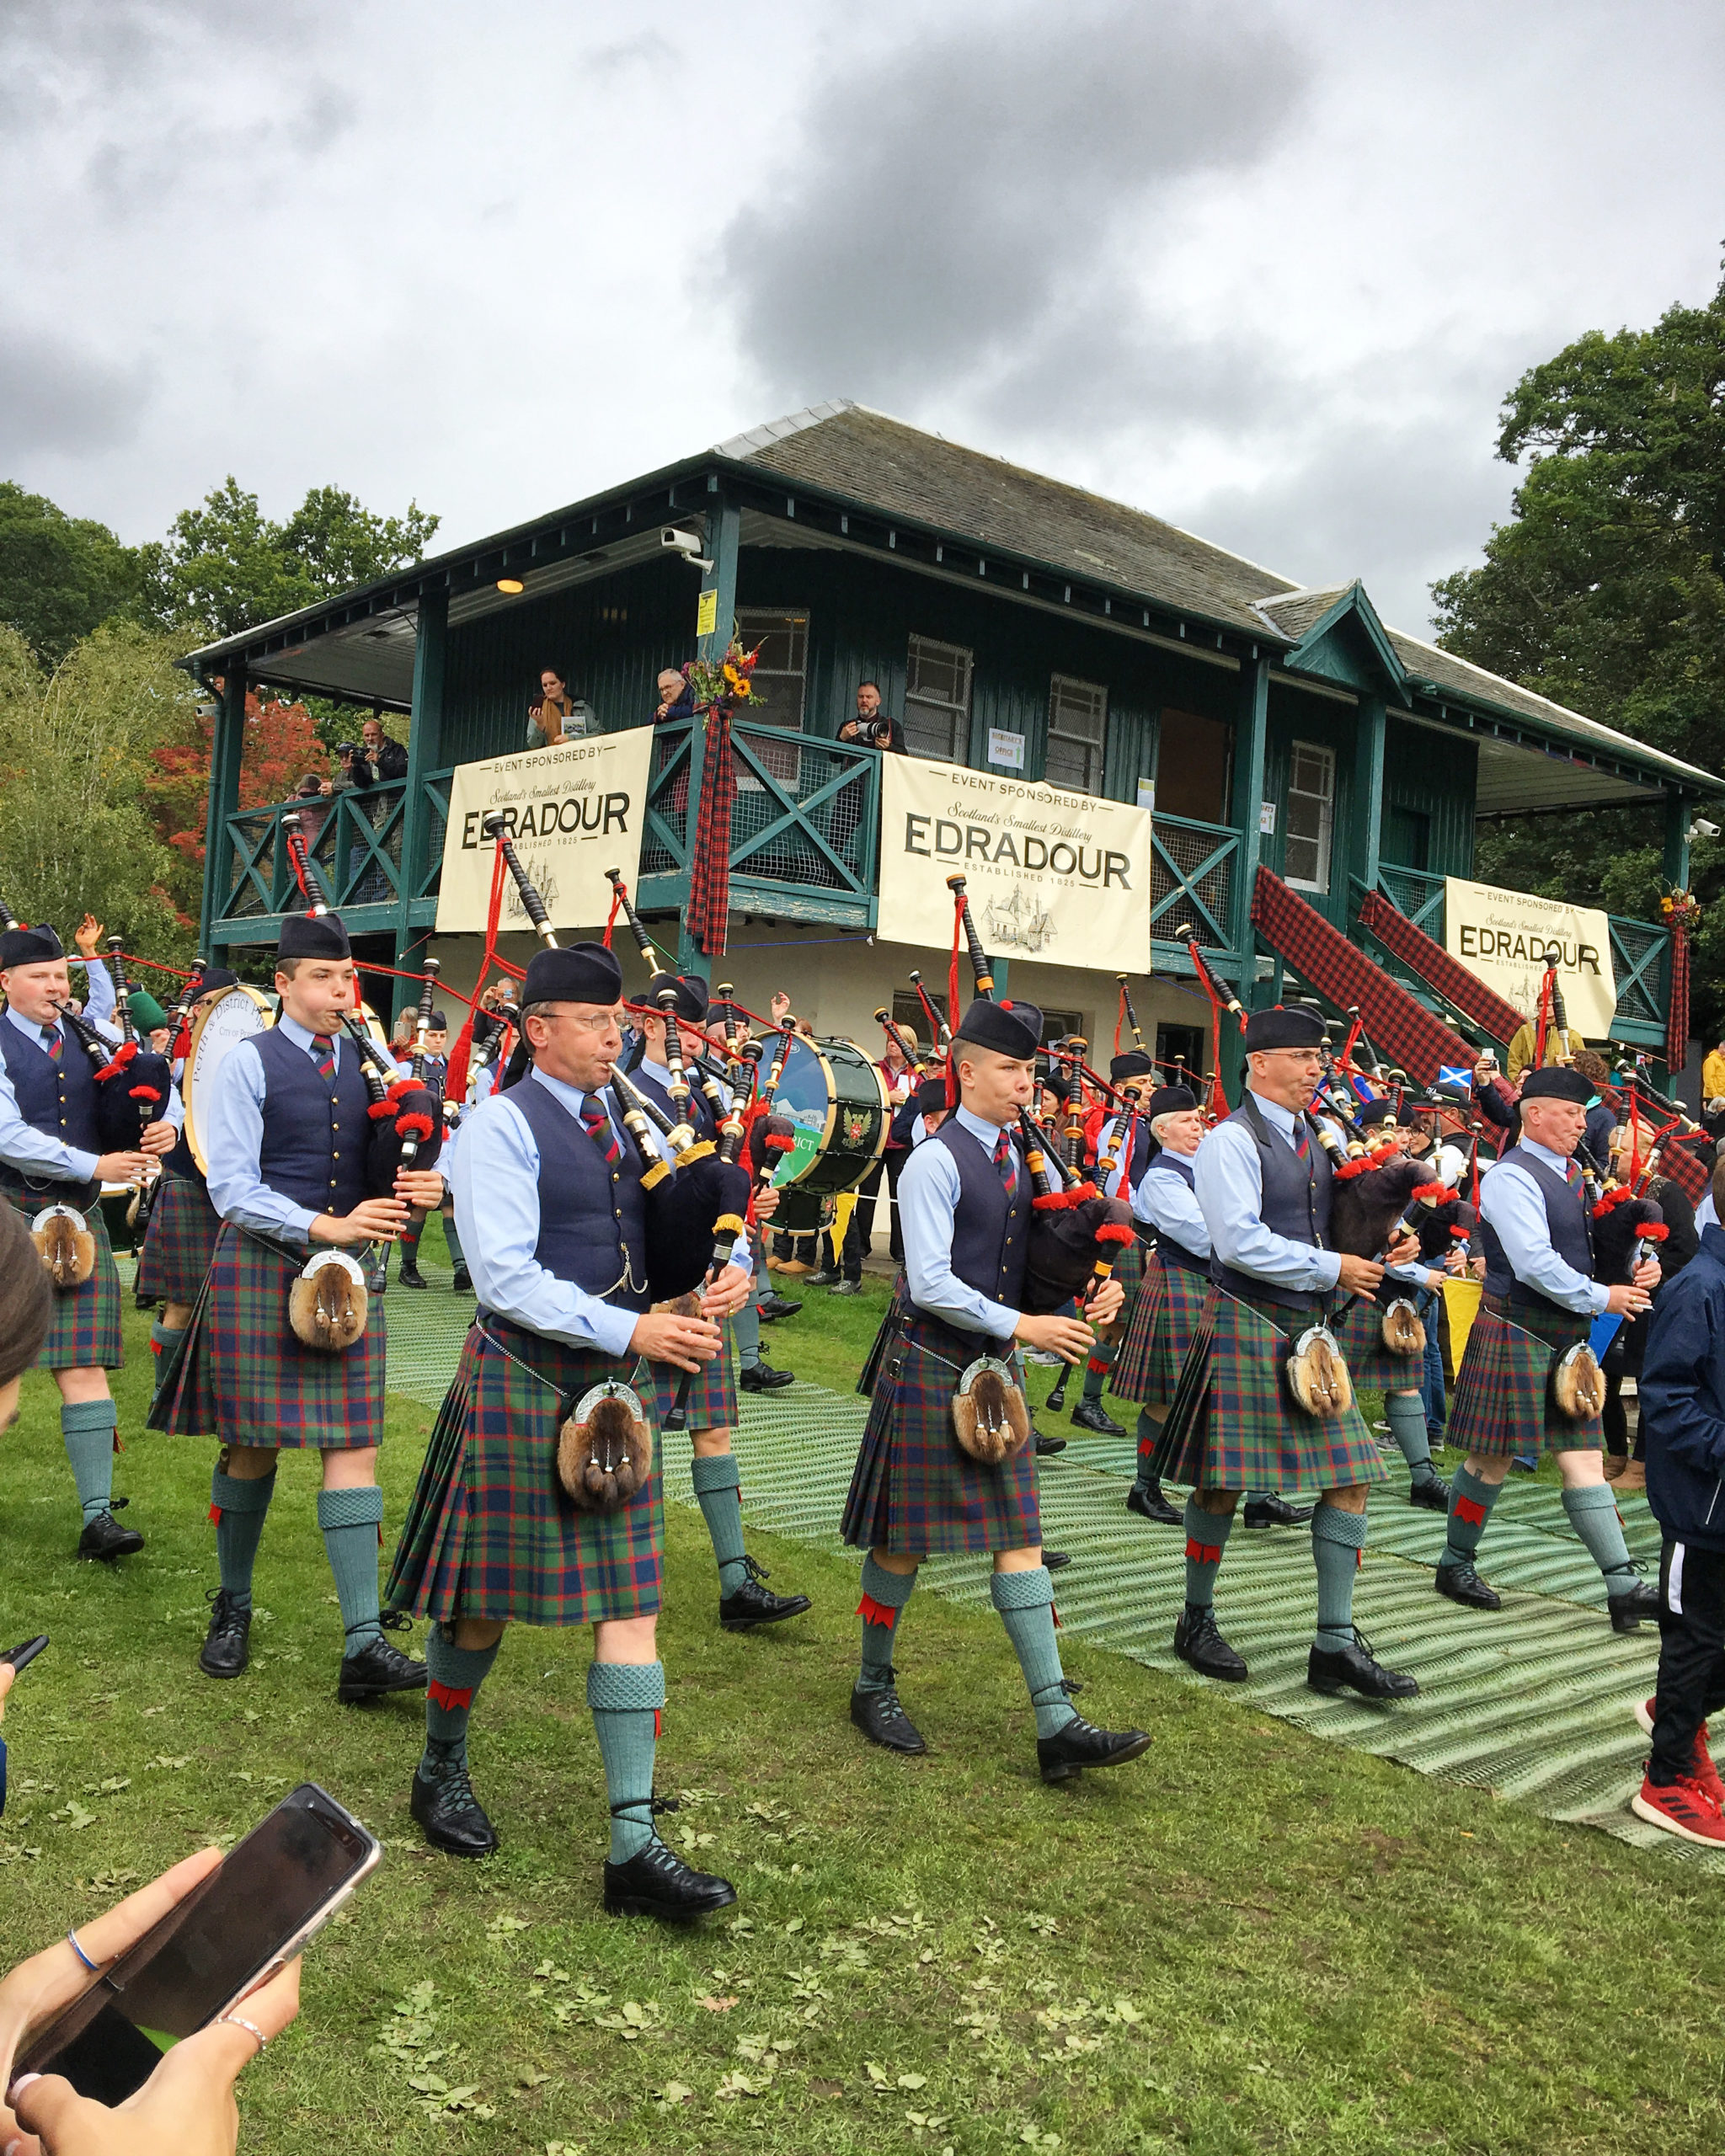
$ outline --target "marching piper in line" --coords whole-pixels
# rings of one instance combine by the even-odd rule
[[[1194,1486],[1186,1509],[1187,1598],[1174,1635],[1174,1652],[1201,1673],[1230,1682],[1245,1678],[1247,1666],[1219,1631],[1213,1608],[1215,1581],[1240,1492],[1252,1486],[1277,1490],[1316,1486],[1324,1492],[1311,1518],[1318,1592],[1317,1625],[1306,1683],[1326,1694],[1349,1688],[1370,1699],[1407,1698],[1418,1690],[1414,1678],[1380,1664],[1353,1622],[1354,1579],[1365,1540],[1369,1485],[1386,1478],[1378,1450],[1356,1407],[1311,1395],[1327,1412],[1307,1412],[1290,1396],[1284,1367],[1291,1342],[1304,1341],[1336,1291],[1375,1294],[1383,1266],[1329,1247],[1331,1168],[1308,1110],[1323,1070],[1324,1026],[1309,1010],[1277,1007],[1252,1013],[1246,1027],[1247,1086],[1240,1107],[1208,1134],[1194,1160],[1194,1190],[1213,1247],[1206,1318],[1183,1366],[1153,1460],[1157,1471]],[[1390,1253],[1399,1262],[1416,1246],[1402,1235]],[[1327,1337],[1305,1351],[1319,1362],[1331,1353]]]
[[[350,1704],[423,1685],[426,1670],[387,1641],[379,1612],[378,1545],[383,1507],[376,1469],[383,1424],[386,1337],[381,1301],[371,1299],[359,1337],[349,1338],[355,1304],[336,1277],[359,1268],[335,1257],[328,1284],[313,1287],[300,1267],[318,1250],[358,1249],[398,1235],[413,1204],[437,1204],[443,1184],[436,1170],[403,1171],[392,1197],[369,1197],[366,1172],[371,1100],[355,1046],[341,1023],[357,1002],[351,946],[337,915],[290,915],[280,931],[275,983],[281,1004],[276,1025],[235,1043],[217,1069],[207,1118],[200,1116],[210,1199],[223,1220],[199,1306],[151,1412],[150,1427],[176,1434],[216,1435],[222,1444],[211,1486],[220,1577],[199,1666],[212,1678],[237,1678],[248,1665],[254,1568],[282,1448],[322,1450],[322,1483],[316,1509],[339,1602],[344,1638],[336,1696]],[[329,1346],[309,1346],[294,1322],[308,1290],[314,1312],[330,1315],[323,1296],[338,1291],[342,1299]]]
[[[1115,1369],[1141,1293],[1146,1246],[1140,1239],[1124,1250],[1113,1275],[1119,1281],[1124,1299],[1112,1343],[1099,1338],[1087,1361],[1081,1396],[1070,1412],[1074,1426],[1097,1434],[1119,1438],[1126,1433],[1102,1406],[1110,1371]],[[1101,1124],[1097,1137],[1098,1161],[1117,1155],[1131,1136],[1131,1158],[1119,1157],[1118,1166],[1104,1180],[1104,1195],[1124,1197],[1137,1214],[1134,1196],[1156,1150],[1146,1114],[1119,1106]],[[1149,1054],[1134,1049],[1113,1058],[1109,1070],[1109,1083],[1128,1100],[1137,1102],[1153,1084],[1156,1067]]]
[[[692,1870],[658,1838],[653,1769],[665,1676],[655,1647],[664,1547],[661,1472],[631,1451],[640,1403],[625,1385],[639,1358],[693,1371],[716,1358],[722,1341],[714,1317],[649,1310],[647,1201],[641,1162],[608,1089],[621,1048],[621,969],[601,944],[540,951],[528,967],[521,1017],[529,1065],[520,1079],[480,1105],[466,1121],[454,1172],[457,1216],[479,1299],[479,1312],[432,1436],[390,1579],[389,1599],[431,1620],[426,1746],[413,1781],[411,1807],[432,1846],[466,1857],[489,1854],[499,1837],[472,1790],[467,1750],[470,1713],[510,1619],[533,1625],[595,1626],[587,1683],[611,1806],[611,1848],[604,1874],[605,1906],[612,1913],[690,1917],[734,1900],[729,1882]],[[622,1416],[633,1470],[602,1493],[605,1509],[579,1508],[558,1465],[571,1417]],[[708,1296],[708,1310],[728,1307],[729,1291]]]
[[[1027,1161],[1012,1133],[1033,1096],[1042,1014],[1027,1003],[1006,1007],[980,998],[969,1006],[953,1043],[960,1105],[914,1152],[900,1180],[907,1305],[884,1355],[843,1518],[843,1540],[863,1550],[862,1665],[851,1701],[852,1719],[872,1742],[903,1754],[928,1748],[899,1700],[894,1665],[896,1630],[924,1556],[932,1551],[986,1550],[993,1554],[991,1598],[1017,1651],[1035,1711],[1039,1771],[1049,1783],[1139,1756],[1151,1742],[1142,1731],[1101,1731],[1077,1716],[1070,1702],[1055,1637],[1052,1582],[1042,1561],[1035,1459],[1021,1385],[1011,1363],[1015,1342],[1045,1346],[1072,1360],[1088,1351],[1094,1336],[1082,1319],[1022,1313],[1032,1198]],[[1121,1293],[1112,1280],[1096,1296],[1091,1315],[1104,1324],[1119,1311]]]
[[[90,1056],[61,1014],[71,995],[66,954],[52,926],[14,926],[0,934],[0,989],[7,1004],[0,1022],[0,1190],[29,1223],[55,1207],[61,1209],[45,1230],[60,1246],[51,1329],[35,1364],[51,1370],[60,1394],[62,1438],[76,1483],[83,1523],[77,1547],[79,1556],[110,1561],[142,1549],[143,1537],[113,1516],[127,1501],[112,1496],[117,1416],[106,1373],[123,1366],[120,1286],[99,1201],[102,1184],[141,1182],[150,1158],[163,1155],[175,1143],[180,1113],[177,1096],[143,1133],[140,1151],[104,1151],[98,1129],[98,1081]],[[120,1035],[104,1022],[85,1020],[103,1039],[117,1047]],[[89,968],[93,993],[106,969],[93,958]]]
[[[1138,1471],[1127,1498],[1128,1509],[1159,1524],[1178,1525],[1184,1516],[1167,1499],[1152,1464],[1160,1425],[1146,1404],[1156,1401],[1166,1408],[1201,1317],[1209,1289],[1210,1235],[1195,1193],[1194,1160],[1204,1135],[1204,1122],[1194,1091],[1183,1084],[1156,1090],[1144,1105],[1145,1126],[1152,1155],[1130,1193],[1135,1218],[1155,1234],[1155,1244],[1116,1370],[1115,1390],[1140,1406],[1137,1426]]]
[[[1628,1317],[1648,1309],[1661,1269],[1651,1258],[1637,1267],[1632,1283],[1609,1286],[1595,1278],[1590,1209],[1574,1151],[1584,1129],[1591,1085],[1575,1070],[1550,1065],[1528,1071],[1520,1094],[1521,1137],[1480,1181],[1480,1230],[1487,1260],[1483,1298],[1464,1352],[1449,1423],[1450,1443],[1468,1455],[1453,1478],[1447,1541],[1434,1580],[1439,1592],[1471,1608],[1498,1609],[1502,1599],[1475,1568],[1477,1550],[1513,1456],[1549,1449],[1557,1455],[1565,1513],[1604,1577],[1612,1627],[1626,1633],[1658,1612],[1658,1595],[1637,1575],[1630,1559],[1613,1491],[1604,1478],[1600,1416],[1567,1414],[1558,1380],[1558,1359],[1588,1338],[1594,1316],[1608,1312]]]
[[[746,1231],[734,1245],[724,1288],[734,1309],[723,1327],[726,1336],[718,1354],[697,1373],[685,1403],[693,1450],[692,1483],[718,1562],[721,1593],[718,1616],[723,1629],[745,1632],[800,1615],[812,1607],[806,1595],[781,1596],[762,1585],[767,1573],[745,1550],[740,1509],[740,1474],[732,1446],[739,1418],[736,1384],[731,1361],[729,1332],[751,1304],[754,1266]],[[675,1120],[663,1015],[637,1011],[645,1056],[629,1075],[632,1082]],[[697,974],[676,979],[676,1015],[691,1027],[704,1024],[710,1006],[708,983]],[[661,1428],[678,1391],[681,1373],[676,1366],[660,1363],[652,1367],[656,1417]],[[686,1113],[697,1139],[717,1141],[718,1124],[702,1089],[692,1081]],[[686,1065],[705,1052],[708,1044],[699,1034],[680,1028],[680,1047]],[[756,1194],[756,1217],[767,1219],[777,1207],[777,1192],[770,1186]]]

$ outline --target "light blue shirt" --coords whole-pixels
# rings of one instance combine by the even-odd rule
[[[457,1232],[480,1306],[536,1332],[618,1358],[628,1355],[638,1314],[616,1306],[547,1271],[534,1257],[541,1225],[539,1189],[540,1156],[532,1132],[509,1091],[483,1100],[467,1118],[451,1180]],[[579,1118],[586,1095],[534,1068],[521,1082],[542,1085],[571,1116]],[[618,1127],[617,1112],[607,1092],[595,1097]],[[620,1142],[628,1148],[634,1143],[619,1129]]]
[[[248,1038],[233,1045],[217,1068],[207,1114],[200,1117],[200,1134],[208,1164],[206,1180],[211,1203],[223,1219],[241,1228],[294,1243],[308,1243],[310,1226],[318,1214],[264,1184],[259,1172],[266,1075],[254,1042]],[[278,1017],[275,1029],[310,1055],[317,1036],[284,1013]],[[344,1057],[357,1051],[339,1033],[332,1038],[339,1072]]]
[[[85,963],[87,982],[83,1015],[93,1022],[104,1026],[110,1025],[115,1019],[118,1006],[116,990],[109,968],[99,958],[92,958]]]
[[[1262,1219],[1263,1181],[1258,1147],[1247,1126],[1229,1120],[1208,1133],[1194,1160],[1197,1199],[1210,1234],[1212,1252],[1231,1267],[1290,1290],[1316,1294],[1335,1289],[1340,1276],[1341,1256],[1271,1232]],[[1269,1128],[1294,1150],[1295,1119],[1291,1111],[1253,1092],[1252,1097]]]
[[[906,1273],[912,1300],[920,1308],[965,1330],[986,1333],[997,1341],[1008,1340],[1016,1330],[1021,1313],[992,1299],[959,1279],[953,1272],[951,1258],[954,1217],[961,1191],[959,1166],[944,1145],[924,1145],[914,1150],[900,1178],[899,1202]],[[953,1112],[957,1123],[971,1134],[991,1159],[1001,1129],[961,1106]],[[1018,1175],[1028,1173],[1023,1156],[1015,1152]]]
[[[1103,1194],[1111,1198],[1122,1195],[1122,1186],[1130,1166],[1130,1160],[1123,1155],[1120,1163],[1108,1176],[1103,1185]],[[1109,1150],[1120,1122],[1119,1117],[1110,1117],[1099,1129],[1097,1150],[1098,1166]],[[1136,1118],[1136,1129],[1141,1130],[1146,1128],[1145,1119],[1140,1116]],[[1124,1130],[1121,1134],[1121,1143],[1124,1143]],[[1125,1193],[1130,1200],[1132,1195],[1130,1191]]]
[[[1695,1216],[1696,1227],[1698,1231],[1710,1225],[1717,1227],[1720,1225],[1711,1188],[1710,1187],[1696,1209]]]
[[[0,1062],[0,1159],[32,1181],[55,1180],[84,1184],[96,1180],[98,1155],[72,1146],[28,1123],[19,1109],[15,1092],[3,1064]],[[26,1041],[44,1048],[51,1032],[27,1019],[8,1006],[0,1021],[13,1025]],[[171,1091],[166,1116],[178,1129],[184,1115],[177,1091]],[[83,1055],[86,1052],[68,1028],[63,1034],[62,1055]],[[110,1024],[91,1020],[105,1038],[118,1044],[120,1036]]]
[[[1197,1257],[1209,1257],[1212,1249],[1212,1239],[1195,1191],[1188,1187],[1183,1176],[1171,1168],[1157,1168],[1160,1154],[1144,1174],[1130,1200],[1135,1216],[1159,1231],[1168,1235]],[[1194,1167],[1210,1139],[1207,1135],[1193,1160]]]
[[[1608,1307],[1609,1289],[1566,1263],[1551,1245],[1544,1195],[1532,1177],[1514,1161],[1502,1161],[1486,1171],[1480,1184],[1479,1213],[1497,1234],[1517,1278],[1563,1308],[1578,1314],[1599,1315]],[[1536,1160],[1565,1178],[1570,1164],[1568,1159],[1533,1142],[1523,1133],[1519,1144]]]

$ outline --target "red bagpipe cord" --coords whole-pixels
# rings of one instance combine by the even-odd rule
[[[1666,1067],[1674,1078],[1687,1063],[1690,1013],[1690,963],[1686,922],[1679,910],[1673,922],[1670,969],[1670,990],[1665,1051]]]
[[[722,701],[707,707],[705,756],[688,901],[687,927],[703,953],[710,958],[725,953],[728,940],[729,880],[731,820],[736,791],[730,707]]]
[[[1229,1107],[1220,1075],[1220,1047],[1222,999],[1194,940],[1187,946],[1198,978],[1209,1000],[1211,1011],[1212,1052],[1211,1059],[1210,1113],[1218,1119],[1227,1115]]]
[[[501,965],[495,954],[506,867],[500,841],[494,849],[492,884],[489,899],[484,951],[477,979],[481,989],[493,969]],[[477,999],[469,1005],[467,1017],[449,1057],[445,1086],[445,1097],[457,1102],[466,1100],[474,1023],[478,1006]]]
[[[1553,974],[1549,969],[1543,978],[1539,1002],[1535,1055],[1532,1067],[1537,1069],[1544,1067],[1546,1047],[1552,1011]]]

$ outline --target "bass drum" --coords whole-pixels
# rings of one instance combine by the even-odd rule
[[[275,1020],[271,1005],[259,990],[243,983],[225,988],[198,1012],[192,1024],[180,1081],[185,1135],[199,1169],[207,1174],[208,1165],[198,1127],[199,1113],[207,1115],[216,1072],[234,1044],[268,1028]]]
[[[857,1044],[847,1039],[811,1040],[798,1035],[792,1043],[773,1105],[774,1113],[788,1118],[796,1135],[791,1150],[783,1155],[772,1179],[776,1186],[816,1197],[852,1191],[883,1156],[892,1117],[886,1087],[877,1066]]]

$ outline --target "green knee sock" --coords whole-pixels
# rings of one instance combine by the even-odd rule
[[[1098,1401],[1102,1396],[1107,1378],[1114,1360],[1113,1348],[1098,1347],[1087,1359],[1081,1396],[1085,1401]]]
[[[1445,1550],[1441,1562],[1447,1566],[1458,1566],[1472,1564],[1501,1484],[1487,1484],[1462,1465],[1453,1476]]]
[[[465,1649],[455,1645],[446,1625],[433,1625],[427,1641],[426,1738],[428,1749],[434,1742],[444,1747],[446,1754],[466,1761],[467,1726],[473,1699],[496,1659],[501,1641],[480,1649]]]
[[[1336,1653],[1353,1643],[1354,1633],[1352,1613],[1354,1581],[1367,1533],[1366,1514],[1350,1513],[1322,1502],[1314,1511],[1311,1524],[1313,1557],[1317,1577],[1317,1625],[1315,1642],[1320,1649]]]
[[[1028,1570],[993,1572],[991,1587],[991,1599],[1004,1624],[1016,1651],[1034,1708],[1038,1737],[1051,1737],[1077,1717],[1065,1689],[1054,1620],[1054,1597],[1051,1579],[1045,1567],[1039,1565]]]
[[[88,1524],[109,1508],[111,1501],[116,1410],[110,1397],[62,1405],[60,1412],[63,1443],[73,1474],[84,1520]]]
[[[1136,1484],[1146,1490],[1158,1483],[1151,1464],[1160,1436],[1161,1426],[1150,1414],[1147,1409],[1140,1408],[1135,1427],[1137,1453]]]
[[[606,1775],[611,1815],[610,1861],[623,1863],[655,1838],[651,1803],[660,1715],[666,1695],[662,1663],[632,1664],[595,1662],[588,1668],[587,1700],[593,1716]]]
[[[211,1507],[216,1526],[216,1543],[221,1585],[238,1608],[251,1609],[253,1571],[266,1514],[275,1489],[275,1470],[262,1478],[242,1479],[228,1476],[219,1466],[211,1472]]]
[[[465,1268],[465,1262],[460,1239],[452,1212],[446,1212],[441,1216],[445,1241],[454,1268],[458,1271]]]
[[[732,1321],[733,1333],[738,1348],[741,1369],[751,1369],[758,1366],[760,1354],[761,1321],[758,1309],[751,1294],[743,1308],[734,1315]]]
[[[727,1596],[737,1591],[749,1577],[745,1550],[740,1503],[740,1471],[734,1454],[704,1457],[697,1455],[692,1460],[692,1486],[709,1533],[718,1567],[721,1593]]]
[[[372,1486],[320,1490],[318,1499],[318,1517],[335,1582],[346,1637],[344,1652],[352,1656],[382,1637],[379,1617],[378,1557],[382,1506],[381,1489]]]
[[[1411,1471],[1415,1487],[1439,1479],[1432,1465],[1429,1438],[1423,1401],[1418,1393],[1404,1392],[1387,1393],[1385,1402],[1386,1417],[1390,1428]]]
[[[1233,1514],[1214,1514],[1203,1509],[1195,1493],[1187,1499],[1183,1521],[1186,1536],[1186,1604],[1189,1609],[1208,1608],[1213,1604],[1215,1577],[1232,1525]]]
[[[184,1328],[170,1328],[158,1318],[152,1322],[151,1335],[153,1364],[153,1390],[159,1394],[174,1355],[184,1337]]]
[[[398,1247],[400,1253],[399,1269],[403,1270],[416,1267],[423,1224],[410,1223],[398,1239]]]
[[[1562,1490],[1562,1503],[1569,1521],[1599,1568],[1610,1594],[1627,1593],[1636,1586],[1637,1577],[1631,1564],[1615,1495],[1608,1484]]]
[[[896,1624],[914,1589],[917,1575],[914,1571],[907,1574],[891,1573],[878,1564],[872,1552],[865,1556],[862,1570],[862,1596],[857,1612],[862,1620],[861,1668],[856,1689],[864,1692],[884,1690],[891,1685]]]

